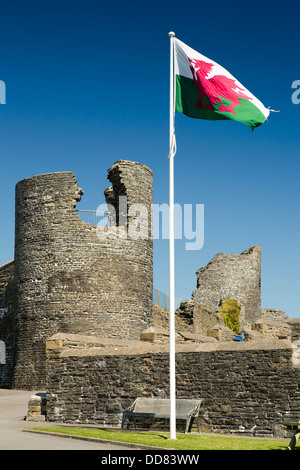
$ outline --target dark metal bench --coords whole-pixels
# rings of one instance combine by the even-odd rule
[[[158,419],[170,419],[170,399],[162,399],[146,398],[140,397],[135,400],[130,407],[124,410],[122,421],[122,430],[128,418],[127,429],[132,421],[136,427],[135,419],[149,418]],[[198,418],[199,414],[199,410],[204,399],[176,399],[176,418],[181,419],[186,421],[185,433],[189,432],[192,418]],[[199,422],[197,419],[198,430],[199,432]]]

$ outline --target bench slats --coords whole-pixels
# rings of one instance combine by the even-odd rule
[[[134,401],[132,405],[123,412],[122,427],[123,430],[127,417],[129,420],[127,427],[128,427],[131,421],[137,418],[170,419],[170,399],[156,399],[139,397]],[[176,418],[186,420],[186,433],[188,431],[192,417],[198,417],[200,407],[204,399],[176,399]]]

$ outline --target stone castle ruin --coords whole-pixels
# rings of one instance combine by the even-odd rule
[[[246,250],[239,255],[226,254],[222,253],[218,254],[210,261],[206,267],[200,268],[197,272],[197,290],[193,292],[193,299],[197,302],[213,310],[217,310],[222,299],[234,298],[245,307],[247,314],[247,318],[250,323],[261,316],[261,250],[259,246],[255,246]]]
[[[153,269],[153,252],[151,239],[109,238],[97,236],[96,227],[85,223],[79,217],[75,208],[83,193],[71,171],[34,176],[20,181],[16,186],[15,260],[0,269],[3,279],[0,285],[2,316],[0,325],[8,324],[1,328],[0,339],[5,342],[7,350],[7,370],[0,375],[5,384],[10,382],[13,388],[34,389],[45,388],[45,347],[46,339],[58,332],[94,335],[122,338],[139,339],[139,333],[151,323],[152,315]],[[126,195],[128,207],[140,202],[150,210],[152,202],[152,171],[142,164],[125,161],[119,161],[108,170],[108,177],[113,185],[104,192],[109,195],[109,203],[117,206],[120,195]]]
[[[188,300],[183,300],[176,312],[177,328],[177,338],[180,343],[182,336],[186,340],[205,343],[210,342],[214,339],[220,341],[233,341],[235,334],[230,328],[225,325],[224,316],[222,311],[224,304],[233,299],[238,307],[239,329],[236,334],[242,334],[247,340],[254,339],[297,339],[299,335],[298,320],[289,319],[282,310],[261,308],[261,247],[253,246],[238,255],[233,254],[219,253],[204,267],[198,269],[196,273],[196,281],[197,289],[192,292],[192,298]],[[154,312],[154,322],[160,329],[160,337],[164,328],[164,337],[168,336],[168,327],[167,320],[162,310],[158,313],[156,308]],[[151,331],[154,335],[157,330],[152,327]]]
[[[126,197],[127,214],[136,203],[146,207],[150,220],[147,237],[126,237],[126,227],[116,226],[119,236],[109,237],[109,227],[98,227],[83,222],[74,208],[84,193],[72,172],[51,173],[24,179],[16,185],[15,253],[14,260],[0,267],[0,387],[40,391],[46,395],[43,411],[30,413],[29,419],[42,418],[55,422],[92,423],[120,425],[123,410],[139,396],[169,397],[168,313],[153,304],[153,246],[151,234],[152,171],[141,163],[119,160],[107,170],[111,186],[104,191],[105,199],[110,208],[107,219],[120,221],[124,210],[119,197]],[[261,309],[261,248],[254,245],[239,255],[219,254],[196,273],[196,288],[189,299],[182,301],[176,313],[176,386],[178,398],[204,398],[204,405],[201,418],[201,430],[215,432],[242,432],[253,435],[279,435],[282,431],[281,420],[298,412],[297,403],[300,399],[300,319],[289,319],[281,310]],[[234,329],[228,321],[230,308],[238,321]]]

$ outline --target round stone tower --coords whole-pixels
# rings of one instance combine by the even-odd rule
[[[115,238],[108,235],[106,227],[99,228],[85,223],[79,218],[75,208],[83,193],[72,172],[61,172],[35,176],[20,181],[16,186],[15,270],[17,335],[12,387],[22,389],[36,389],[45,387],[45,340],[57,332],[62,332],[120,338],[139,339],[140,332],[150,325],[152,318],[153,270],[153,246],[151,237],[129,237],[126,233],[120,238],[117,227]],[[120,194],[124,196],[129,213],[133,205],[141,205],[147,209],[151,228],[152,181],[152,170],[139,163],[119,160],[108,171],[112,186],[105,191],[106,199],[112,201],[117,209]]]

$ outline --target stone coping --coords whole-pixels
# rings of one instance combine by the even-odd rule
[[[119,165],[124,165],[133,166],[131,167],[138,165],[149,171],[152,175],[153,173],[153,171],[146,165],[140,162],[127,160],[123,159],[120,159],[113,164],[111,166],[108,170],[109,171],[113,169]]]
[[[141,341],[137,341],[123,340],[115,338],[103,338],[95,336],[86,336],[71,334],[58,333],[47,340],[46,347],[48,350],[55,349],[61,351],[59,357],[107,356],[118,355],[122,356],[131,355],[156,354],[169,354],[169,344],[153,344]],[[292,342],[286,339],[278,340],[254,340],[242,342],[234,342],[234,341],[211,343],[180,343],[176,344],[176,353],[227,351],[243,351],[292,349]]]
[[[26,177],[19,181],[17,184],[22,182],[24,181],[38,179],[41,177],[48,177],[54,175],[60,175],[67,174],[75,176],[73,172],[74,171],[70,171],[66,170],[67,171],[61,171],[44,173],[38,174],[28,177]]]
[[[9,261],[5,263],[2,265],[0,265],[0,269],[4,268],[12,264],[13,262],[14,264],[14,260],[10,260],[12,261]]]
[[[285,322],[286,323],[300,323],[300,318],[298,317],[293,317],[285,319],[284,323]]]

